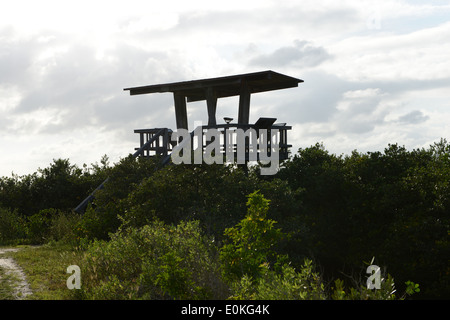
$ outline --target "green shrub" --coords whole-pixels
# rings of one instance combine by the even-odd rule
[[[34,243],[42,243],[49,240],[48,238],[49,236],[52,218],[52,216],[57,215],[58,211],[55,209],[44,209],[33,215],[27,218],[27,238],[31,240]]]
[[[223,274],[224,278],[231,282],[237,280],[246,275],[255,280],[260,276],[267,266],[280,264],[278,263],[285,258],[277,254],[275,247],[284,235],[280,229],[275,229],[274,226],[276,222],[266,217],[269,207],[269,200],[265,199],[263,195],[256,191],[248,196],[247,207],[248,205],[248,212],[245,218],[240,221],[236,226],[225,230],[225,234],[229,240],[221,249],[220,254],[223,270]]]
[[[394,280],[392,276],[388,275],[386,279],[382,279],[380,289],[368,289],[366,285],[356,285],[347,289],[341,279],[336,279],[334,282],[334,286],[331,293],[331,299],[336,300],[393,300],[397,299],[395,292],[396,292]]]
[[[50,241],[66,241],[74,243],[76,239],[75,230],[80,220],[80,216],[74,213],[68,213],[55,209],[45,209],[39,211],[37,214],[27,217],[25,225],[27,238],[33,243],[40,244]]]
[[[0,206],[0,243],[3,244],[13,242],[26,237],[25,219],[19,214],[17,210],[12,211],[8,209],[2,208]]]
[[[325,289],[319,274],[313,270],[313,265],[311,260],[305,260],[304,264],[298,272],[295,268],[287,264],[282,265],[280,272],[267,269],[265,273],[255,282],[250,279],[247,275],[243,276],[240,281],[236,282],[233,287],[234,295],[230,298],[238,300],[322,300],[326,299]]]
[[[385,276],[382,275],[386,272],[380,274],[380,288],[368,289],[367,278],[359,276],[360,277],[352,276],[350,277],[352,281],[352,285],[347,289],[344,281],[340,279],[336,279],[334,282],[334,287],[331,287],[330,298],[334,300],[403,300],[421,291],[418,284],[408,280],[405,284],[406,286],[405,292],[401,295],[397,290],[393,276],[389,273]],[[370,263],[364,262],[367,265],[373,265],[374,257]]]
[[[49,231],[49,238],[55,241],[63,241],[76,244],[76,236],[75,231],[78,224],[81,219],[80,215],[73,213],[61,212],[57,212],[59,213],[51,217],[51,223]]]
[[[154,222],[141,228],[124,228],[112,235],[109,242],[96,240],[89,246],[81,267],[83,271],[83,283],[81,295],[84,299],[208,299],[225,297],[225,287],[221,281],[215,256],[213,243],[202,235],[198,222],[182,222],[176,226],[165,224],[161,222]]]

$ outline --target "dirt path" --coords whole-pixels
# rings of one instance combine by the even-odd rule
[[[32,292],[26,279],[25,275],[22,270],[15,262],[12,258],[8,257],[3,257],[3,254],[7,252],[15,252],[20,249],[14,248],[0,248],[0,268],[4,269],[5,273],[11,276],[15,279],[17,279],[13,286],[15,290],[13,294],[15,299],[18,300],[24,299],[26,296],[32,294]]]

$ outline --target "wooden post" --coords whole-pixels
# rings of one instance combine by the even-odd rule
[[[176,121],[177,129],[188,129],[187,111],[186,104],[186,98],[183,94],[176,92],[174,92],[174,101],[175,107]]]
[[[206,90],[206,97],[208,116],[208,125],[211,126],[216,125],[216,117],[217,99],[217,95],[213,88],[209,87]]]
[[[163,156],[167,156],[168,152],[169,144],[170,143],[169,138],[168,130],[167,127],[164,131],[163,140]]]
[[[155,155],[159,155],[160,151],[160,136],[158,136],[154,143],[155,143]]]
[[[239,107],[238,120],[238,124],[249,124],[250,101],[250,89],[246,80],[242,79],[241,85],[241,89],[239,99]],[[239,165],[237,166],[242,168],[246,176],[248,175],[248,168],[247,163],[243,164],[237,164]],[[249,140],[247,136],[246,139],[245,145],[247,146],[249,142]],[[248,151],[246,151],[246,156],[248,155]]]
[[[247,82],[243,78],[241,84],[241,89],[239,101],[239,106],[238,123],[241,124],[249,124],[250,99],[250,90]]]
[[[144,133],[140,133],[140,148],[142,148],[145,143],[144,140]],[[139,155],[144,156],[144,150],[141,151],[143,152]]]

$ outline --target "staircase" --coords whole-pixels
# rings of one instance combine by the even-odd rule
[[[149,157],[153,155],[158,155],[162,156],[161,164],[164,166],[168,164],[170,159],[170,151],[172,151],[170,144],[170,135],[172,130],[165,128],[156,128],[158,129],[153,129],[135,130],[135,133],[140,133],[140,139],[141,143],[140,147],[135,149],[135,153],[131,156],[136,159],[138,156]],[[73,210],[78,213],[83,213],[86,209],[88,205],[94,198],[96,192],[104,188],[104,185],[108,182],[109,178],[107,178],[87,197]]]
[[[135,153],[131,156],[136,159],[138,156],[149,157],[157,155],[161,157],[161,168],[169,164],[170,162],[172,147],[171,139],[172,130],[167,128],[158,128],[154,129],[139,129],[134,132],[140,134],[140,147],[135,149]],[[104,185],[109,181],[109,176],[87,197],[73,210],[78,213],[83,213],[86,209],[88,205],[94,198],[96,192],[104,188]],[[182,147],[183,143],[182,141],[179,146]],[[194,131],[190,132],[193,137]]]

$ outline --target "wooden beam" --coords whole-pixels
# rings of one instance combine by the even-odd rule
[[[215,125],[217,124],[216,119],[217,97],[217,93],[215,91],[212,87],[208,87],[205,92],[207,105],[208,117],[208,125]]]
[[[186,98],[183,94],[176,92],[174,92],[174,99],[175,109],[176,121],[177,129],[188,129],[187,111],[186,102]]]
[[[244,78],[241,83],[241,87],[239,101],[239,103],[238,124],[247,124],[249,123],[250,103],[250,98],[251,94],[250,89],[247,82]]]

